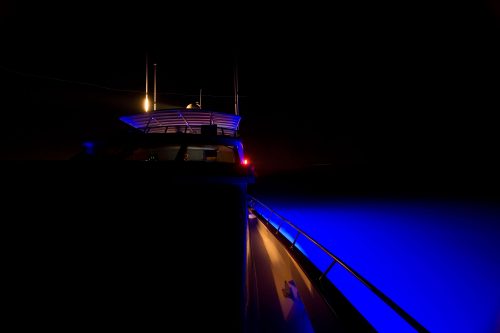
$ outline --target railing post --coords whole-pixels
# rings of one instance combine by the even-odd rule
[[[334,259],[333,261],[323,273],[319,278],[318,281],[321,281],[328,273],[333,267],[334,265],[337,261]]]
[[[275,234],[277,235],[280,231],[281,227],[283,224],[283,220],[281,220],[279,224]]]
[[[291,246],[290,245],[290,249],[293,249],[295,245],[297,240],[301,233],[300,234],[300,230],[295,237],[293,242]]]
[[[149,127],[152,119],[154,117],[151,115],[148,120],[147,124],[145,128],[144,133],[148,133],[150,129]]]
[[[270,220],[273,214],[273,211],[269,209],[268,210],[269,214],[265,221],[267,224],[268,225],[270,224]]]

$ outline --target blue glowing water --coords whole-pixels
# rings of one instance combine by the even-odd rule
[[[485,203],[432,201],[346,200],[331,199],[315,202],[287,198],[259,197],[266,203],[319,241],[391,298],[431,332],[500,332],[500,208]],[[335,265],[328,276],[379,332],[415,332],[364,287],[343,270],[339,265]],[[320,268],[325,269],[331,261],[304,239],[298,238],[298,244]],[[290,238],[295,236],[294,230],[285,228]]]

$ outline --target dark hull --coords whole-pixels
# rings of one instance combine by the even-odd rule
[[[10,310],[7,315],[18,327],[67,331],[81,328],[98,329],[169,330],[179,326],[184,330],[219,330],[238,331],[242,329],[243,289],[246,213],[246,178],[237,172],[209,170],[195,175],[189,172],[166,168],[159,164],[152,167],[143,163],[126,167],[122,165],[72,165],[44,171],[27,170],[27,177],[13,189],[22,201],[12,201],[22,210],[12,222],[2,225],[7,253],[6,275],[9,288],[7,298]],[[35,213],[32,218],[27,215],[28,210]]]

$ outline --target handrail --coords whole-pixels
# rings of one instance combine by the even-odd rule
[[[179,111],[178,114],[181,119],[182,117],[182,119],[185,123],[187,127],[191,130],[192,133],[195,133],[191,127],[189,123],[184,116],[182,112]]]
[[[276,228],[278,233],[283,222],[286,223],[298,232],[298,233],[294,240],[290,249],[294,247],[298,237],[302,235],[305,237],[329,256],[334,260],[322,274],[319,279],[320,281],[331,269],[335,263],[338,263],[359,281],[363,284],[386,304],[418,332],[426,333],[430,332],[424,327],[421,324],[386,295],[340,259],[302,230],[291,222],[263,203],[252,196],[248,195],[251,209],[254,209],[255,203],[257,203],[266,209],[272,214],[278,217],[281,221],[278,228]]]

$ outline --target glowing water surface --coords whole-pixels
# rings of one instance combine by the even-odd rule
[[[391,298],[431,332],[500,332],[500,208],[490,204],[459,201],[348,200],[330,199],[314,201],[295,198],[271,197],[259,196],[261,200],[316,239]],[[327,275],[379,332],[415,332],[412,328],[400,319],[383,303],[338,265]],[[313,247],[311,243],[299,237],[298,244],[320,268],[325,269],[331,261],[327,256]],[[296,234],[293,229],[284,227],[284,231],[292,238]]]

